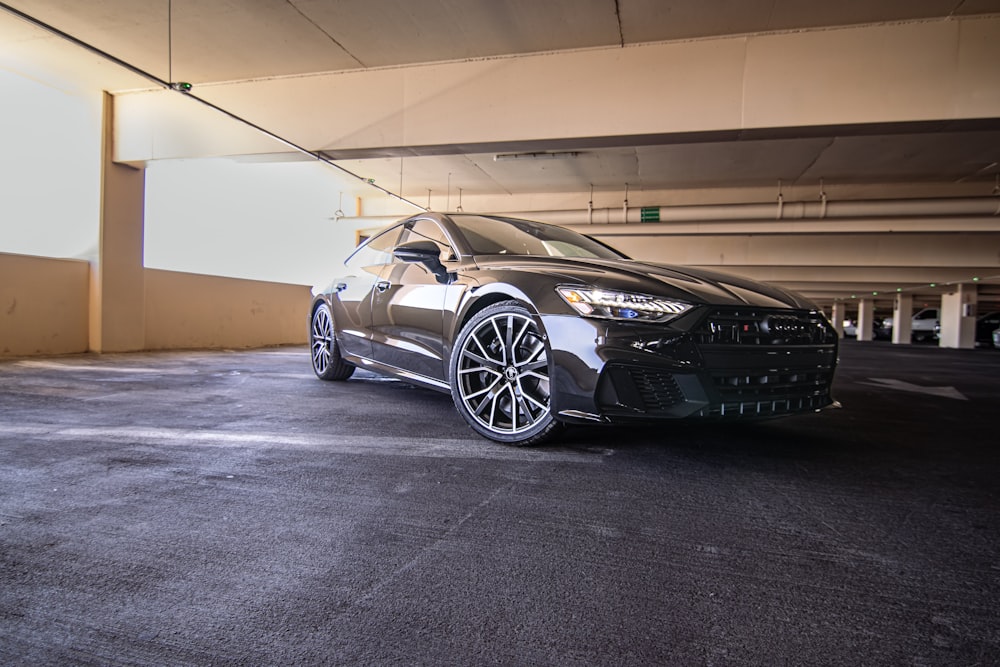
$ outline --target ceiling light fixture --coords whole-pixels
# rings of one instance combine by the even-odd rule
[[[514,153],[498,154],[494,155],[494,162],[524,160],[561,159],[571,159],[576,158],[582,154],[576,151],[560,151],[556,152],[536,152]]]

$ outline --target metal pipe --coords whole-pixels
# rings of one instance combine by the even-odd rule
[[[538,217],[534,217],[544,222],[551,222],[591,235],[642,236],[675,235],[717,236],[781,234],[785,235],[808,234],[929,233],[949,232],[1000,233],[1000,216],[962,216],[955,217],[921,218],[865,218],[810,220],[749,220],[673,222],[668,224],[632,222],[625,224],[588,224],[582,220],[561,223]]]
[[[920,218],[973,216],[1000,217],[999,197],[987,197],[890,200],[824,201],[808,202],[781,202],[781,220],[817,220],[871,218]],[[775,220],[775,203],[764,203],[669,206],[659,207],[659,222],[714,222]],[[564,210],[504,212],[504,215],[541,220],[559,224],[641,223],[639,207],[627,210],[611,208],[589,208],[582,210]]]

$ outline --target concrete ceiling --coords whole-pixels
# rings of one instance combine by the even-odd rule
[[[13,0],[6,4],[161,79],[199,84],[515,55],[777,31],[795,31],[887,22],[919,21],[1000,12],[1000,0],[842,0],[830,3],[807,0],[504,0],[215,0]],[[559,145],[558,150],[578,152],[572,159],[496,161],[490,146],[435,146],[431,155],[414,148],[404,156],[363,153],[330,155],[354,172],[387,184],[404,182],[405,195],[418,200],[428,191],[445,192],[449,179],[464,183],[466,193],[497,195],[540,192],[584,192],[587,188],[649,190],[735,188],[819,183],[919,183],[978,184],[985,195],[999,172],[1000,122],[994,121],[957,127],[932,124],[863,129],[845,127],[781,136],[702,136],[694,140],[669,137],[613,146]],[[119,90],[149,87],[149,82],[88,53],[9,15],[0,15],[0,37],[9,49],[23,51],[26,62],[52,56],[53,51],[77,50],[75,65],[81,78],[92,77],[105,89]],[[267,128],[280,135],[297,121],[288,117],[284,126]],[[542,143],[521,148],[537,151],[553,149]]]
[[[789,139],[764,139],[595,148],[573,148],[564,158],[503,160],[503,153],[480,152],[457,155],[407,156],[403,162],[397,157],[338,159],[339,163],[355,173],[390,186],[402,178],[407,194],[420,203],[427,189],[440,195],[451,181],[450,192],[456,193],[454,183],[462,183],[466,193],[585,192],[589,183],[598,191],[622,191],[626,182],[632,190],[693,190],[724,187],[777,189],[777,184],[811,184],[818,193],[821,180],[830,183],[892,183],[916,185],[944,182],[958,184],[981,183],[984,195],[1000,169],[997,164],[1000,130],[981,130]]]
[[[512,55],[710,37],[976,15],[1000,11],[998,0],[841,0],[829,3],[806,0],[531,0],[212,0],[8,0],[7,4],[166,80],[172,67],[173,79],[202,83]]]

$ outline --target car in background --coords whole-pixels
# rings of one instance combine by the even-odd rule
[[[912,321],[912,337],[914,341],[935,340],[940,339],[940,321],[938,317],[938,308],[924,308],[914,315]],[[995,342],[994,331],[1000,328],[1000,311],[993,311],[980,316],[976,319],[975,341],[977,346],[994,347],[1000,347]],[[891,318],[885,318],[882,322],[879,330],[885,337],[891,338],[893,322]]]
[[[884,320],[875,319],[872,324],[872,335],[874,340],[886,340],[891,339],[892,327],[892,318],[888,318]],[[842,325],[842,330],[844,338],[857,338],[857,322],[853,319],[844,319]],[[888,329],[883,325],[886,320],[889,324]]]
[[[923,308],[913,315],[911,322],[911,337],[913,341],[918,342],[933,341],[939,338],[940,329],[939,312],[937,308]]]
[[[893,327],[894,321],[892,316],[886,317],[876,321],[875,334],[875,338],[879,340],[892,340]]]
[[[554,435],[562,425],[684,419],[740,421],[812,412],[835,404],[831,392],[838,351],[837,332],[814,303],[794,293],[754,281],[710,271],[633,260],[594,239],[558,226],[497,216],[425,213],[401,220],[368,239],[351,254],[329,285],[315,290],[309,317],[312,371],[322,380],[347,380],[358,367],[450,394],[457,410],[475,432],[494,441],[520,446],[540,443]]]
[[[977,345],[989,347],[1000,347],[997,343],[995,333],[1000,327],[1000,311],[996,311],[987,313],[978,317],[976,323],[976,327],[975,340]]]

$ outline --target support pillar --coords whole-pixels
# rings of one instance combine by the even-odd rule
[[[974,284],[960,284],[954,292],[942,295],[942,303],[940,315],[940,347],[967,349],[975,348],[976,309],[978,298],[978,286]]]
[[[845,313],[845,304],[841,301],[835,301],[832,306],[831,321],[837,333],[839,338],[843,338],[843,324]]]
[[[872,341],[874,338],[873,329],[874,331],[874,302],[869,299],[861,299],[858,306],[857,337],[857,341]]]
[[[92,261],[90,283],[89,348],[92,352],[140,351],[145,345],[145,294],[143,256],[144,214],[144,170],[112,162],[114,97],[104,92],[103,112],[100,235],[97,260]]]
[[[910,344],[912,340],[913,295],[908,294],[897,293],[895,297],[893,315],[892,344]]]

